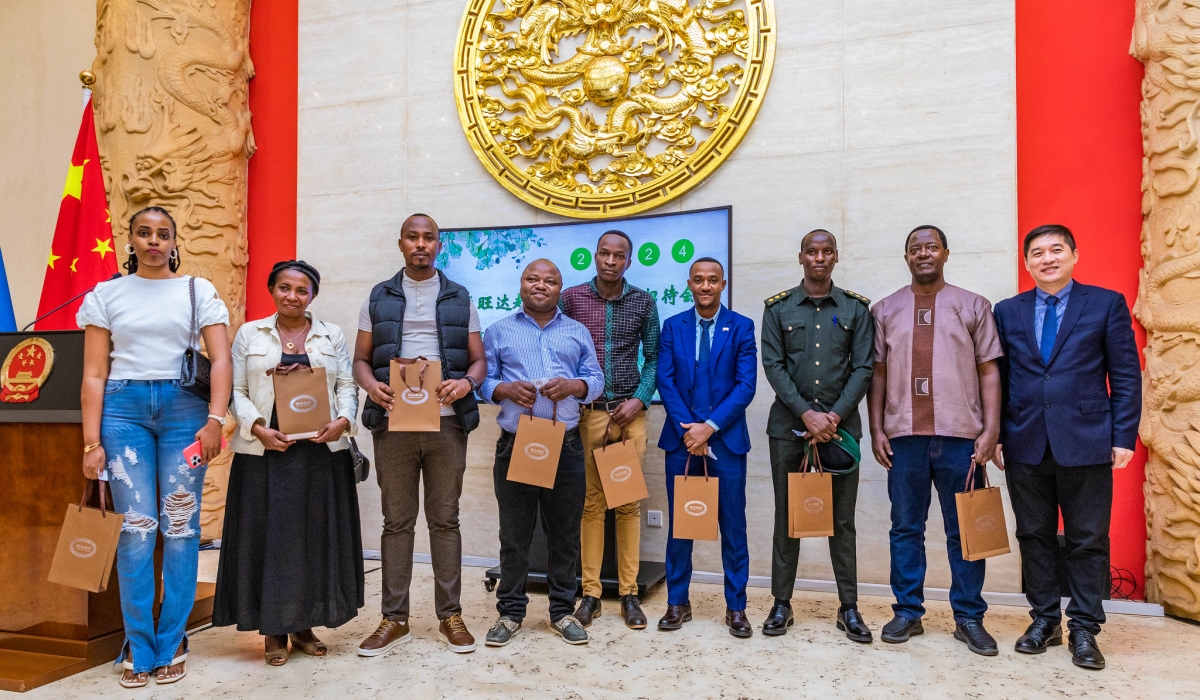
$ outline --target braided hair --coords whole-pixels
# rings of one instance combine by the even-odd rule
[[[176,243],[175,256],[168,259],[168,267],[171,272],[177,272],[181,262],[178,251],[177,225],[173,218],[167,210],[158,206],[149,206],[138,211],[132,215],[129,221],[129,235],[132,240],[135,220],[144,213],[151,212],[159,213],[164,216],[170,221],[172,233]],[[129,275],[135,274],[138,269],[138,262],[136,254],[130,254],[123,266]]]
[[[276,263],[269,274],[267,282],[269,290],[274,288],[278,276],[281,272],[289,269],[297,271],[309,278],[312,286],[312,294],[314,298],[319,293],[320,278],[320,274],[313,266],[302,260],[287,260]]]

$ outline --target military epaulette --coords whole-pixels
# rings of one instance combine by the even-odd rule
[[[871,300],[855,292],[849,290],[843,289],[842,291],[848,296],[849,296],[860,301],[869,307],[871,303]]]
[[[791,295],[791,290],[786,290],[770,297],[765,300],[766,306],[770,306],[786,298]]]

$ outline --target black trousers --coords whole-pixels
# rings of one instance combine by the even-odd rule
[[[585,460],[581,439],[576,429],[567,434],[561,451],[554,488],[548,489],[507,480],[515,434],[504,431],[497,443],[494,471],[494,486],[499,508],[499,524],[501,576],[497,589],[497,609],[500,615],[518,622],[524,619],[529,599],[526,592],[529,549],[539,509],[548,542],[547,582],[549,591],[549,609],[551,622],[573,613],[578,582],[576,577],[580,551],[580,530],[586,492]]]
[[[772,552],[772,593],[775,598],[788,601],[792,596],[797,574],[800,539],[788,537],[788,472],[798,470],[803,454],[804,442],[769,438],[769,445],[775,500],[775,513]],[[857,601],[856,536],[855,516],[860,469],[849,474],[832,476],[834,536],[827,539],[840,602],[844,605],[854,605]]]
[[[1023,576],[1032,617],[1061,622],[1061,597],[1057,571],[1058,517],[1061,508],[1067,549],[1066,568],[1071,599],[1066,611],[1070,630],[1082,629],[1097,634],[1105,620],[1102,602],[1109,590],[1109,534],[1113,488],[1112,463],[1077,467],[1064,467],[1055,462],[1048,445],[1041,464],[1007,463],[1006,475],[1016,522],[1016,533],[1022,558]]]

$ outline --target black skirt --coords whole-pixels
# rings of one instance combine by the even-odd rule
[[[327,445],[300,439],[284,452],[267,451],[263,456],[236,454],[231,467],[213,615],[213,626],[236,625],[240,631],[258,631],[264,635],[281,635],[316,627],[337,627],[353,619],[364,604],[364,571],[356,484],[349,450],[332,452]]]

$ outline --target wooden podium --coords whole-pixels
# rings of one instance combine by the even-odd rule
[[[116,567],[105,592],[96,594],[48,582],[48,575],[67,505],[78,502],[85,484],[81,469],[83,443],[80,404],[84,335],[81,330],[31,333],[0,333],[0,358],[6,359],[0,379],[4,386],[0,398],[0,507],[0,563],[0,690],[25,691],[111,661],[119,655],[124,639]],[[212,584],[200,584],[189,628],[208,621],[212,608]],[[23,363],[33,368],[34,381],[43,369],[38,363],[45,346],[52,350],[53,362],[34,398],[29,400],[30,373],[20,374]],[[39,337],[47,346],[26,342]]]

